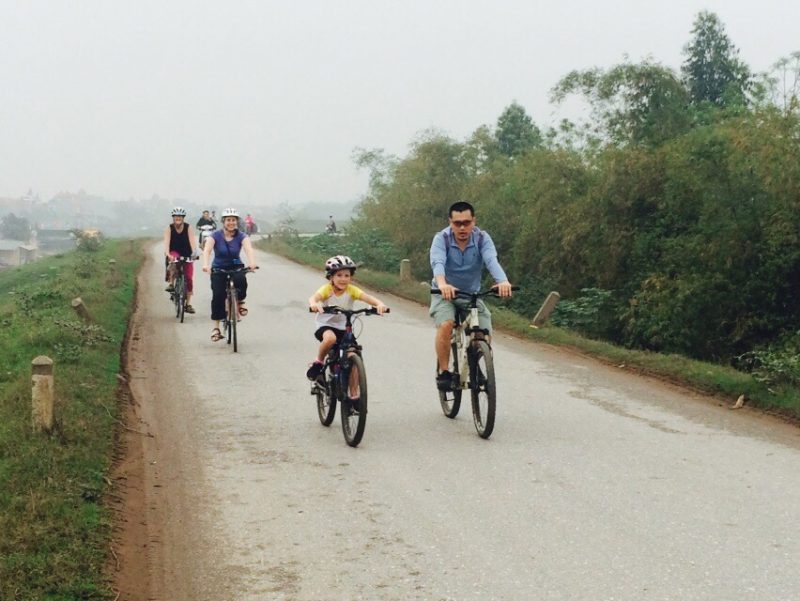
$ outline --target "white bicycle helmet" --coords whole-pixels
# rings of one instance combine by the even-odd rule
[[[186,209],[182,208],[184,207],[177,206],[172,209],[171,215],[174,217],[175,216],[180,216],[185,217],[187,214]]]
[[[221,216],[222,218],[229,217],[233,217],[240,218],[239,212],[234,208],[226,208],[222,211]]]
[[[353,274],[357,267],[355,262],[348,256],[342,255],[338,255],[327,259],[325,266],[325,272],[326,278],[330,278],[335,273],[343,269],[350,269]]]

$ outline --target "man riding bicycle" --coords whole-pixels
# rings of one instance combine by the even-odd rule
[[[449,226],[434,236],[430,250],[430,261],[433,273],[432,286],[442,293],[431,297],[430,314],[437,329],[435,344],[438,367],[436,382],[439,390],[450,390],[452,375],[448,369],[451,338],[457,309],[465,309],[469,301],[456,296],[458,291],[472,293],[480,291],[482,270],[485,265],[495,282],[494,287],[502,298],[511,296],[511,285],[497,258],[497,251],[489,234],[476,227],[474,207],[469,202],[459,201],[449,207]],[[483,301],[478,299],[479,327],[491,332],[491,314]]]

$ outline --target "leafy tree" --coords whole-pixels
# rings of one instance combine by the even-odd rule
[[[30,237],[31,228],[27,219],[23,217],[18,217],[13,213],[9,213],[0,220],[0,235],[8,239],[17,240],[27,242]]]
[[[752,88],[752,80],[749,68],[738,57],[738,51],[725,32],[724,26],[716,14],[704,10],[697,15],[692,31],[693,39],[683,48],[686,59],[682,67],[682,72],[693,104],[709,103],[713,106],[721,107],[742,106],[746,104],[748,91]]]
[[[495,135],[500,152],[509,157],[518,156],[529,150],[542,145],[542,136],[540,131],[522,106],[513,101],[503,112],[498,119],[496,128]]]
[[[796,114],[800,113],[800,50],[787,57],[782,58],[773,65],[769,72],[762,74],[759,89],[761,100],[776,107],[785,115]]]
[[[634,144],[657,145],[686,131],[691,121],[687,110],[689,99],[683,84],[672,70],[658,64],[646,61],[639,64],[623,63],[605,71],[598,68],[568,73],[553,89],[551,95],[554,102],[561,102],[570,94],[581,94],[589,103],[596,121],[596,134],[618,144]]]
[[[386,237],[402,253],[403,257],[411,259],[412,269],[418,276],[426,276],[430,274],[428,255],[431,240],[435,232],[446,224],[448,207],[462,196],[469,175],[464,163],[465,150],[464,145],[436,131],[426,131],[412,145],[410,154],[403,160],[386,165],[379,162],[365,163],[378,168],[386,167],[379,177],[372,177],[369,193],[359,207],[359,216],[352,226],[365,236],[368,230],[375,230]]]

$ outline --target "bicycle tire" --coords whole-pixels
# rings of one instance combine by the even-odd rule
[[[450,371],[453,375],[453,380],[456,384],[456,388],[450,391],[443,391],[439,390],[440,405],[445,416],[451,419],[455,418],[459,412],[461,404],[462,389],[460,387],[460,377],[458,365],[457,345],[454,342],[451,346],[451,362],[452,366]],[[437,365],[437,374],[438,372],[438,363]]]
[[[472,400],[473,420],[479,436],[484,439],[488,439],[492,432],[495,424],[496,406],[496,383],[492,352],[488,344],[484,341],[475,341],[470,351],[470,385]]]
[[[238,320],[238,299],[236,289],[232,288],[230,295],[230,304],[229,302],[230,310],[229,319],[230,323],[229,338],[229,344],[232,339],[233,352],[238,352],[237,324]]]
[[[326,370],[317,380],[315,384],[315,392],[317,404],[318,417],[322,425],[327,427],[332,423],[335,417],[336,409],[336,386],[332,372]]]
[[[354,354],[348,358],[349,366],[341,385],[342,387],[340,401],[341,406],[340,410],[342,429],[345,440],[349,446],[355,447],[361,442],[365,429],[367,413],[367,380],[362,358],[358,355]],[[349,382],[355,369],[358,385],[359,393],[356,407],[350,400]]]
[[[186,299],[185,282],[184,275],[180,274],[176,277],[175,284],[175,292],[176,316],[182,324],[184,321]]]

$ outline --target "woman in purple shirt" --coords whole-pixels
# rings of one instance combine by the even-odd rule
[[[206,240],[203,252],[203,271],[209,273],[212,268],[225,269],[238,269],[239,271],[232,276],[239,300],[239,316],[243,318],[248,312],[245,303],[247,288],[245,266],[240,257],[242,248],[245,252],[248,263],[247,267],[251,270],[257,269],[250,238],[238,229],[239,213],[234,208],[226,208],[222,213],[222,228],[213,232]],[[216,342],[223,338],[220,328],[220,321],[225,317],[226,275],[219,273],[211,273],[212,300],[211,305],[211,319],[216,322],[211,335],[212,341]],[[213,263],[209,267],[209,260],[213,249],[214,257]]]

